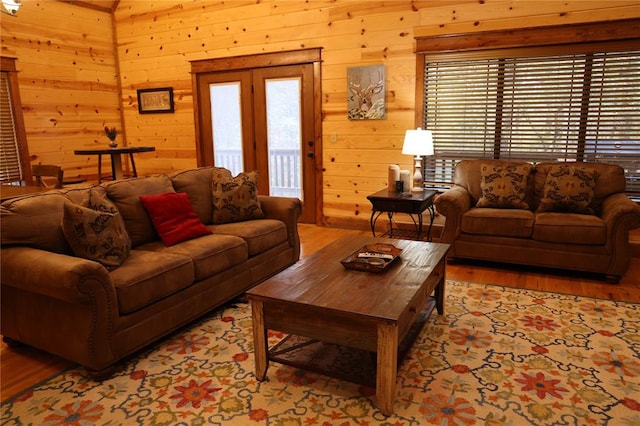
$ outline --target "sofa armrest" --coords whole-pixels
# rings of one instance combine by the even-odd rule
[[[286,224],[289,242],[294,251],[294,259],[298,260],[300,255],[300,240],[298,232],[298,220],[302,212],[302,206],[301,202],[298,198],[274,196],[257,195],[266,218],[280,220]]]
[[[601,216],[602,220],[606,223],[607,229],[607,244],[610,248],[612,253],[611,260],[609,267],[609,273],[614,276],[621,276],[627,270],[631,256],[629,248],[629,230],[640,226],[640,207],[623,193],[617,193],[605,198],[602,205]]]
[[[113,350],[112,339],[118,313],[115,289],[106,269],[99,263],[84,259],[27,247],[3,247],[0,256],[2,291],[1,305],[2,335],[79,363],[91,369],[100,370],[114,362],[117,358]]]
[[[90,260],[29,247],[19,246],[21,247],[2,247],[0,258],[1,278],[2,286],[9,286],[24,291],[58,299],[71,303],[80,304],[89,304],[93,302],[96,296],[91,293],[96,286],[103,292],[107,291],[109,297],[115,301],[115,292],[108,273],[104,267],[98,263]]]
[[[457,237],[460,233],[462,218],[463,214],[471,208],[471,195],[466,188],[454,184],[451,188],[440,194],[435,198],[434,203],[438,212],[446,217],[445,223],[440,240],[443,243],[451,244]]]
[[[640,226],[640,206],[627,197],[624,193],[617,193],[608,197],[603,201],[601,214],[601,218],[608,223],[613,223],[627,217],[629,229],[633,229]]]
[[[601,213],[601,218],[607,225],[608,238],[625,238],[625,243],[628,239],[628,230],[640,227],[640,207],[623,193],[618,193],[608,197],[603,201]]]

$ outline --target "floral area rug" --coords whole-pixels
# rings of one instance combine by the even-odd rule
[[[373,403],[374,388],[272,362],[264,382],[255,381],[250,307],[241,301],[226,306],[126,363],[123,370],[104,382],[92,382],[81,368],[66,371],[2,404],[2,424],[75,425],[302,425],[502,425],[640,425],[640,305],[448,280],[444,317],[433,313],[415,339],[399,369],[394,414],[386,418]],[[270,331],[269,342],[274,346],[286,336]],[[328,352],[327,357],[340,357],[343,351]]]

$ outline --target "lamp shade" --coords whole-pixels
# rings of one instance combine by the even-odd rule
[[[8,14],[15,16],[21,4],[21,0],[2,0],[3,11]]]
[[[433,139],[431,131],[418,128],[416,130],[406,130],[402,153],[401,154],[419,156],[430,155],[434,155]]]

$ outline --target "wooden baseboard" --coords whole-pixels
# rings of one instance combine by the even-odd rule
[[[640,258],[640,228],[632,229],[629,233],[629,239],[632,257],[636,258]]]
[[[640,241],[630,241],[631,256],[635,258],[640,258]]]

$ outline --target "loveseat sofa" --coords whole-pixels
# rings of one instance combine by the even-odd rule
[[[524,162],[479,159],[460,161],[455,168],[452,187],[437,197],[434,203],[438,212],[446,217],[441,236],[441,242],[450,244],[449,259],[453,261],[465,258],[583,271],[601,274],[610,282],[617,282],[627,271],[630,261],[628,231],[640,225],[640,207],[625,195],[625,178],[623,169],[616,165],[600,163],[541,163],[534,165]]]
[[[6,340],[30,345],[85,366],[96,379],[109,375],[119,361],[194,320],[297,261],[301,252],[297,226],[302,204],[297,198],[256,195],[257,176],[244,173],[234,178],[225,168],[205,167],[170,174],[112,181],[88,188],[58,190],[6,201],[0,207],[1,247],[1,333]]]

